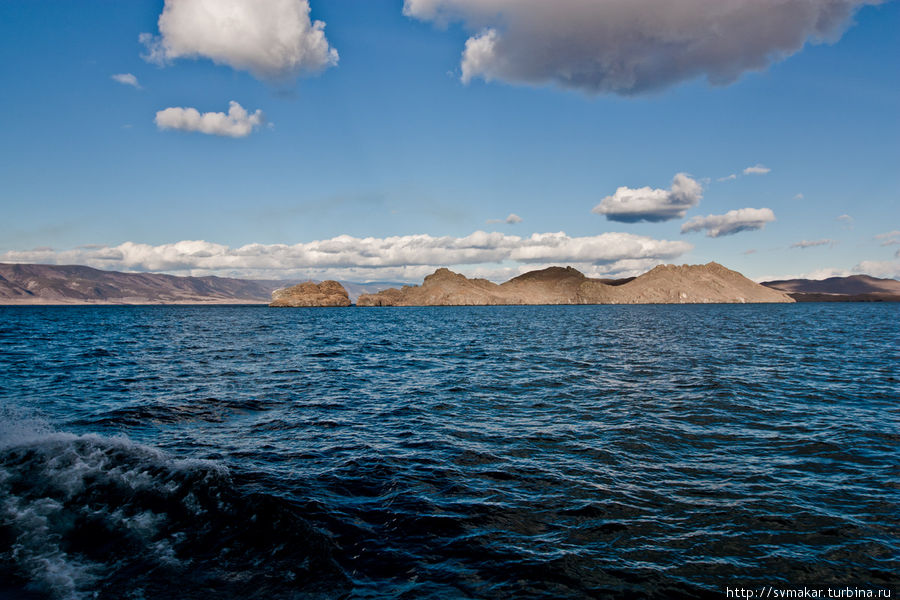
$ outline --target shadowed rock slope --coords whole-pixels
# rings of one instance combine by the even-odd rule
[[[29,264],[0,264],[0,304],[117,304],[260,303],[267,303],[273,290],[284,285],[282,281],[248,280],[214,277],[190,277],[145,273],[126,273],[100,270],[84,266],[68,266]]]
[[[342,307],[351,305],[348,293],[344,287],[336,281],[327,280],[318,284],[311,282],[306,282],[287,288],[276,290],[272,293],[272,301],[269,306],[274,307]]]
[[[795,301],[783,292],[762,286],[712,261],[705,265],[661,265],[632,280],[609,280],[591,279],[571,267],[553,267],[524,274],[499,285],[483,279],[471,279],[443,268],[426,277],[421,286],[407,286],[359,296],[358,306],[508,305],[587,304],[713,303],[787,303]]]
[[[815,301],[820,302],[856,302],[860,301],[871,302],[900,302],[900,281],[873,277],[866,275],[855,275],[846,277],[834,277],[821,280],[799,279],[783,280],[763,282],[761,285],[789,293],[796,301],[803,302]]]

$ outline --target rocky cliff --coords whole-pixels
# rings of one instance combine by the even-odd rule
[[[351,305],[348,293],[344,287],[336,281],[327,280],[318,284],[311,282],[306,282],[287,288],[276,290],[272,293],[272,301],[268,306],[277,307],[342,307]]]
[[[359,296],[358,306],[504,305],[587,304],[710,303],[794,302],[788,295],[780,291],[764,287],[716,263],[703,265],[661,265],[642,275],[630,280],[608,280],[592,279],[570,267],[556,267],[530,272],[498,285],[483,279],[470,279],[446,269],[440,269],[426,278],[421,286],[407,286]]]

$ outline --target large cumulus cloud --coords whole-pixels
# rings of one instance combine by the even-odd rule
[[[759,70],[800,50],[807,41],[832,41],[838,39],[850,22],[855,11],[863,5],[880,4],[879,0],[444,0],[404,0],[404,13],[411,17],[439,22],[461,21],[473,35],[466,42],[461,64],[463,82],[476,78],[531,84],[551,84],[597,93],[636,94],[660,89],[701,76],[716,84],[728,84],[747,71]]]
[[[677,173],[669,190],[644,187],[635,189],[624,186],[618,187],[614,195],[603,198],[601,202],[593,208],[592,212],[605,215],[610,221],[635,222],[642,221],[657,222],[683,218],[687,210],[697,205],[702,197],[702,185],[684,173]]]
[[[258,78],[276,80],[291,78],[304,71],[316,72],[338,63],[338,52],[329,45],[324,33],[325,24],[321,21],[311,21],[308,0],[166,0],[163,11],[158,20],[159,35],[141,34],[140,41],[147,47],[146,60],[160,64],[181,58],[207,58],[236,69],[249,71]]]

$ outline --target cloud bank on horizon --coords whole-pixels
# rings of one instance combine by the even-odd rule
[[[310,20],[310,7],[307,0],[165,0],[163,11],[158,20],[159,36],[143,32],[138,39],[146,48],[145,60],[161,66],[181,58],[207,58],[218,64],[224,64],[238,70],[244,70],[263,80],[285,80],[293,78],[303,72],[317,72],[337,64],[339,57],[337,50],[331,47],[324,33],[325,22]]]
[[[807,42],[836,42],[850,23],[854,12],[864,5],[880,4],[882,0],[733,0],[711,3],[707,0],[603,0],[588,2],[577,0],[404,0],[404,15],[444,25],[459,20],[472,35],[467,39],[460,64],[462,81],[467,83],[475,78],[533,85],[550,84],[591,93],[632,95],[656,91],[703,76],[714,85],[730,84],[747,71],[757,71],[800,50]]]
[[[81,264],[109,270],[155,271],[197,274],[223,274],[248,277],[279,277],[312,270],[333,277],[345,277],[363,273],[370,280],[396,277],[398,273],[425,273],[438,267],[462,265],[475,266],[510,263],[530,269],[537,265],[566,263],[601,267],[602,273],[619,274],[639,273],[655,265],[687,253],[694,247],[687,242],[662,240],[628,233],[605,233],[594,236],[572,237],[563,232],[537,233],[523,237],[494,232],[477,231],[465,237],[436,237],[425,234],[378,238],[357,238],[345,235],[329,239],[295,244],[250,244],[236,248],[205,241],[185,241],[157,246],[128,242],[113,246],[90,246],[64,250],[45,248],[28,251],[10,251],[0,255],[0,262],[60,264]],[[408,267],[423,267],[415,271],[403,270]]]

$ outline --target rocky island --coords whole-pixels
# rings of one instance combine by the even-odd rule
[[[526,273],[501,284],[496,284],[484,279],[471,279],[442,267],[425,278],[423,285],[389,289],[373,294],[362,294],[357,301],[357,306],[432,306],[455,305],[563,305],[586,304],[721,303],[789,303],[795,301],[784,292],[765,287],[715,262],[702,265],[661,265],[638,277],[618,280],[609,280],[589,278],[572,267],[553,267]]]
[[[352,305],[348,293],[344,287],[336,281],[327,280],[318,284],[308,281],[291,287],[275,290],[272,294],[272,301],[268,306],[275,307],[343,307]]]

